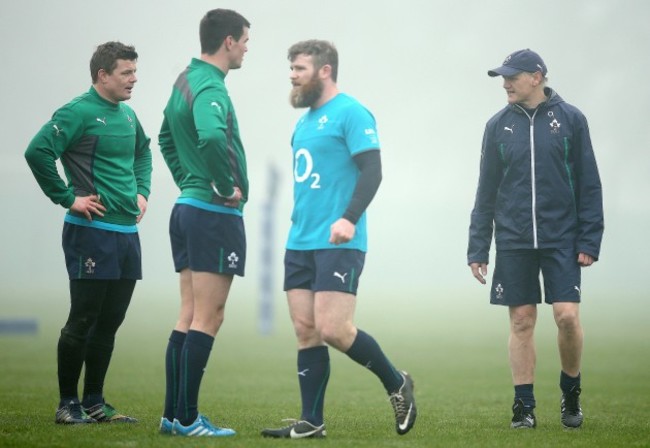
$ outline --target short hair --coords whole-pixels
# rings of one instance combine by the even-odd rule
[[[338,53],[333,43],[326,41],[313,39],[299,42],[291,46],[288,51],[288,59],[293,62],[296,57],[301,54],[309,55],[313,57],[314,65],[317,71],[325,65],[330,65],[332,69],[332,80],[336,83],[338,74]]]
[[[138,55],[133,46],[126,45],[120,42],[112,41],[98,46],[92,56],[90,62],[90,69],[92,82],[96,83],[98,79],[98,73],[101,68],[110,75],[117,66],[118,59],[134,61],[138,59]]]
[[[241,37],[245,28],[250,28],[250,22],[240,14],[235,11],[227,9],[214,9],[207,12],[200,22],[200,28],[199,32],[200,36],[201,51],[202,53],[211,55],[217,52],[227,37],[231,36],[238,41]]]

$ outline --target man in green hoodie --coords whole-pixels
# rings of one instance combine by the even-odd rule
[[[142,278],[140,241],[137,226],[146,211],[151,179],[152,161],[149,142],[134,112],[124,101],[130,99],[136,78],[137,53],[134,47],[117,42],[108,42],[98,46],[90,61],[92,84],[89,90],[58,109],[32,140],[25,153],[26,159],[41,189],[56,204],[69,210],[64,219],[62,242],[70,283],[70,313],[59,338],[57,354],[60,401],[54,422],[58,424],[75,424],[101,422],[137,422],[134,418],[119,414],[103,397],[103,387],[114,346],[115,335],[125,317],[137,280]],[[82,366],[85,366],[83,398],[80,403],[77,390]],[[59,158],[64,170],[67,182],[59,176],[56,165]]]

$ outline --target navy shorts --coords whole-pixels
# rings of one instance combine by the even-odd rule
[[[246,256],[246,239],[243,218],[237,215],[210,211],[184,204],[175,204],[171,213],[169,230],[175,270],[179,272],[186,268],[196,272],[208,272],[220,274],[244,276]]]
[[[364,267],[365,253],[355,249],[327,249],[323,250],[309,250],[305,251],[291,250],[286,250],[284,261],[285,271],[284,290],[297,289],[305,289],[313,291],[333,291],[349,293],[356,295],[360,276]]]
[[[581,273],[580,266],[577,261],[577,253],[572,249],[528,249],[524,250],[497,250],[490,300],[492,304],[515,306],[541,303],[541,291],[539,275],[541,271],[544,281],[544,298],[546,303],[551,304],[555,302],[580,302]]]
[[[64,222],[62,237],[62,243],[68,274],[70,280],[81,279],[113,280],[120,279],[132,279],[137,280],[142,278],[141,255],[141,247],[138,233],[125,233],[100,229]]]

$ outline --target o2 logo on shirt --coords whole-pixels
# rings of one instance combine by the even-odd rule
[[[307,149],[302,148],[295,152],[294,169],[294,180],[298,183],[302,183],[311,180],[310,188],[315,189],[320,189],[320,174],[313,172],[313,160],[311,155]],[[302,169],[302,173],[298,171]]]

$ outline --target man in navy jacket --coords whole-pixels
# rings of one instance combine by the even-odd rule
[[[475,278],[485,285],[490,248],[493,232],[496,244],[496,258],[491,291],[491,303],[509,307],[510,323],[509,356],[515,392],[511,428],[532,428],[536,426],[533,386],[536,358],[534,335],[538,304],[542,298],[539,273],[544,277],[544,302],[551,304],[558,329],[558,345],[561,363],[560,386],[562,391],[561,422],[565,427],[576,428],[582,424],[583,418],[579,397],[581,392],[580,371],[583,337],[579,316],[581,269],[598,260],[604,227],[601,183],[585,117],[578,109],[567,103],[554,91],[546,86],[546,65],[537,53],[525,48],[509,55],[500,67],[487,72],[490,77],[502,76],[509,104],[488,121],[483,138],[478,188],[469,231],[468,263]]]

